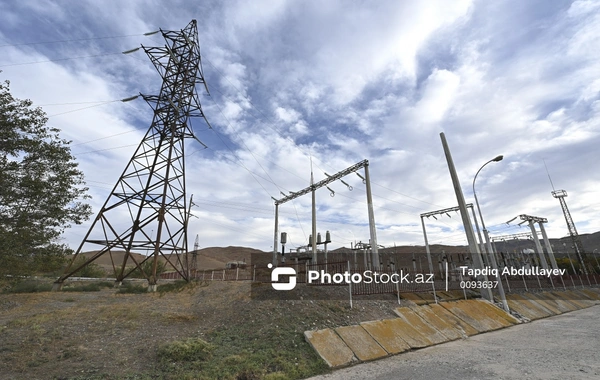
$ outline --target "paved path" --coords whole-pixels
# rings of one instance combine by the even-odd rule
[[[466,339],[438,345],[335,371],[330,374],[310,378],[310,380],[412,380],[439,379],[449,380],[470,379],[600,379],[600,306],[594,306],[589,308],[535,321],[488,333],[473,336]]]

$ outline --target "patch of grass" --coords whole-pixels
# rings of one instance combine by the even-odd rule
[[[44,283],[38,281],[30,280],[20,281],[15,283],[11,286],[5,289],[3,293],[28,293],[45,292],[49,292],[52,288],[52,284]]]
[[[146,286],[142,285],[134,284],[130,282],[123,282],[121,286],[119,288],[117,292],[119,294],[135,294],[146,293],[148,292],[148,288]]]
[[[302,333],[293,328],[293,323],[289,324],[283,319],[276,318],[268,326],[262,325],[258,329],[250,325],[226,326],[214,331],[207,336],[212,348],[210,352],[203,360],[181,361],[175,365],[173,360],[160,360],[157,369],[168,379],[188,378],[192,379],[257,380],[299,379],[326,372],[328,368],[304,339]],[[159,356],[164,355],[164,351],[158,351]]]
[[[203,340],[198,338],[189,338],[183,341],[174,341],[159,347],[158,352],[159,357],[161,360],[165,360],[169,362],[193,362],[204,361],[210,357],[214,347],[210,344]]]
[[[74,286],[63,287],[62,291],[69,292],[86,292],[99,291],[105,288],[111,288],[114,286],[112,282],[106,281],[101,282],[95,282],[83,284],[79,284]]]
[[[192,290],[195,288],[196,282],[188,282],[184,280],[178,280],[178,281],[162,284],[157,286],[157,291],[162,295],[169,292],[180,292],[187,289]]]

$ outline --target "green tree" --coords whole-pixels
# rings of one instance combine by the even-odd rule
[[[59,243],[60,236],[72,223],[80,224],[88,218],[91,213],[91,207],[82,200],[89,198],[83,179],[83,175],[70,151],[69,142],[59,137],[59,130],[45,125],[48,120],[41,107],[32,107],[31,100],[20,100],[13,97],[9,90],[9,82],[0,83],[0,274],[20,275],[55,270],[62,265],[65,255],[72,252],[67,246]]]

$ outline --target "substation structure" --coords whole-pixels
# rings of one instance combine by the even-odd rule
[[[341,179],[352,173],[356,173],[362,180],[366,187],[366,191],[370,232],[371,262],[374,268],[380,268],[375,222],[370,181],[369,168],[369,164],[368,160],[364,160],[330,176],[326,172],[327,178],[315,183],[311,171],[311,185],[297,192],[294,192],[280,199],[273,198],[275,205],[275,214],[274,237],[272,265],[278,266],[278,253],[277,249],[278,245],[279,225],[278,221],[279,205],[312,192],[312,238],[310,244],[312,247],[312,263],[317,265],[317,241],[316,222],[316,190],[323,187],[327,187],[332,194],[335,192],[326,186],[335,181],[339,180],[350,189],[353,188]],[[364,167],[364,177],[356,172]]]
[[[184,153],[184,139],[192,138],[203,144],[196,138],[190,125],[191,118],[200,117],[210,126],[203,113],[196,89],[196,84],[203,84],[207,90],[201,67],[201,61],[196,20],[192,20],[182,31],[160,31],[166,42],[162,47],[141,47],[148,56],[162,78],[162,84],[159,95],[141,95],[153,110],[153,120],[145,135],[92,224],[69,265],[55,283],[53,289],[60,290],[65,280],[87,265],[107,253],[110,257],[117,284],[135,271],[139,271],[148,281],[150,291],[156,290],[159,257],[167,268],[173,268],[184,280],[189,280],[187,228],[191,203],[187,204],[186,195]],[[84,250],[96,252],[81,263],[76,261]],[[117,251],[123,252],[122,262],[115,262],[113,254]]]
[[[571,237],[576,254],[581,267],[584,274],[587,274],[587,271],[585,263],[585,258],[586,254],[582,243],[577,231],[569,210],[566,203],[567,192],[564,190],[553,190],[552,193],[553,197],[559,199],[560,204],[566,221],[570,237]]]
[[[437,215],[441,216],[445,215],[450,217],[450,212],[459,212],[460,210],[459,206],[438,210],[420,214],[425,244],[425,246],[430,273],[434,273],[434,271],[429,243],[428,241],[424,218],[428,218],[432,217],[437,220],[436,214]],[[476,252],[471,255],[473,255],[472,259],[475,265],[479,268],[483,268],[483,263],[482,258],[479,252]],[[471,209],[475,223],[480,242],[482,241],[477,220],[474,209],[473,205],[474,204],[470,203],[465,205],[467,209]]]

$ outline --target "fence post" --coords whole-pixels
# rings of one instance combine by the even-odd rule
[[[399,291],[399,281],[396,281],[396,285],[397,299],[399,305],[401,304],[400,300]],[[396,273],[398,275],[397,271],[396,269],[394,273]]]
[[[434,299],[437,305],[438,303],[435,287],[435,277],[432,283],[432,287],[433,291]]]
[[[239,265],[236,270],[236,281],[238,281],[239,273]]]
[[[222,281],[225,281],[225,269],[223,269]]]
[[[214,270],[212,270],[211,275],[211,280],[214,280]]]
[[[348,282],[349,288],[349,296],[350,308],[352,309],[353,306],[352,301],[352,281],[350,281]],[[350,261],[348,261],[348,271],[350,274]],[[308,281],[307,279],[306,281]],[[350,277],[351,279],[351,276]]]
[[[465,300],[467,300],[466,290],[466,286],[462,286],[462,288]],[[460,282],[464,282],[462,274],[462,270],[460,273],[459,271],[459,276]]]

